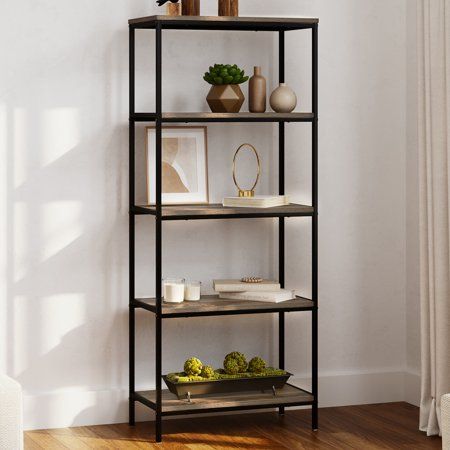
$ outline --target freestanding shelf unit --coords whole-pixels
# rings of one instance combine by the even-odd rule
[[[153,16],[129,20],[129,22],[129,243],[129,423],[135,424],[135,401],[140,402],[156,412],[156,442],[162,442],[162,417],[167,416],[224,411],[275,408],[283,415],[286,406],[312,405],[312,429],[318,429],[318,156],[318,19],[305,18],[189,17]],[[279,124],[279,194],[285,194],[285,123],[290,122],[310,122],[312,127],[312,206],[292,204],[287,206],[267,209],[225,208],[217,204],[202,206],[161,206],[162,172],[161,167],[162,153],[161,136],[163,123],[188,123],[193,122],[270,122]],[[312,30],[312,111],[308,113],[264,113],[260,114],[244,113],[168,113],[162,111],[162,38],[164,29],[177,30],[269,31],[278,33],[279,45],[279,82],[285,82],[285,32],[292,30]],[[199,303],[184,303],[173,307],[162,303],[162,224],[168,220],[194,220],[215,219],[278,218],[279,236],[279,281],[284,288],[285,278],[285,221],[286,217],[310,217],[312,228],[312,299],[299,298],[279,304],[248,302],[223,302],[212,296],[204,296]],[[277,313],[279,322],[279,367],[285,369],[285,313],[305,311],[311,314],[312,326],[312,390],[309,392],[289,384],[274,397],[272,393],[249,392],[214,395],[194,399],[191,403],[178,399],[168,391],[162,389],[162,325],[164,319],[245,314]],[[135,206],[135,127],[137,122],[153,122],[156,128],[156,206]],[[146,29],[155,30],[156,55],[156,112],[135,112],[135,29]],[[135,215],[149,215],[155,218],[155,275],[156,299],[135,299]],[[135,387],[135,318],[136,308],[141,308],[155,314],[155,355],[155,390],[136,392]]]

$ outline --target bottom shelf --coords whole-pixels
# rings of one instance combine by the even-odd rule
[[[312,405],[314,400],[313,395],[308,392],[287,383],[284,388],[276,391],[276,397],[269,391],[264,392],[256,391],[239,392],[207,395],[200,397],[192,398],[190,403],[186,400],[180,400],[173,394],[166,390],[162,390],[162,415],[177,415],[219,411],[252,409],[273,408],[281,406],[291,406]],[[142,391],[135,393],[135,400],[140,402],[153,409],[156,409],[156,390]]]

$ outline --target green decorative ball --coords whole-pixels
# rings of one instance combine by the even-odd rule
[[[195,357],[192,357],[187,360],[186,361],[184,365],[184,372],[189,376],[196,376],[201,374],[202,367],[203,367],[202,363],[199,359]]]
[[[248,371],[252,373],[262,373],[266,368],[266,363],[262,358],[258,357],[255,357],[250,360],[248,367]]]
[[[202,367],[201,374],[202,377],[205,378],[209,379],[214,377],[215,375],[214,367],[206,365]]]
[[[231,375],[239,373],[242,373],[246,371],[248,366],[245,355],[239,352],[235,351],[230,353],[225,357],[223,365],[224,365],[224,369],[226,373]]]

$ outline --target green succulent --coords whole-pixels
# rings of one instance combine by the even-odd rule
[[[225,372],[232,375],[234,374],[246,372],[248,366],[245,355],[239,352],[235,351],[228,354],[225,358],[223,363]]]
[[[192,357],[187,360],[186,361],[184,365],[184,372],[189,376],[196,376],[200,375],[203,366],[201,361],[197,358],[196,357]]]
[[[209,71],[205,73],[203,79],[207,82],[212,85],[220,85],[241,84],[247,81],[249,77],[245,75],[245,71],[239,68],[236,64],[232,65],[228,64],[225,65],[221,64],[217,64],[209,67]]]
[[[204,378],[211,379],[209,378],[214,378],[216,375],[214,368],[212,366],[204,365],[202,368],[201,372],[201,376]]]
[[[255,357],[250,360],[248,367],[248,371],[252,373],[262,373],[265,371],[266,367],[266,363],[262,358],[258,357]]]

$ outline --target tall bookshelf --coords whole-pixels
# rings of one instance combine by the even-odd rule
[[[129,301],[129,424],[135,424],[135,403],[139,402],[153,410],[156,417],[155,431],[156,442],[162,442],[162,418],[169,416],[216,412],[275,408],[283,415],[286,407],[311,405],[313,431],[318,429],[318,23],[318,19],[309,18],[192,17],[151,16],[129,20]],[[162,126],[167,123],[206,123],[211,122],[219,123],[264,122],[278,123],[279,194],[285,194],[285,123],[311,123],[312,131],[311,149],[312,153],[312,205],[291,204],[281,207],[264,209],[242,208],[224,208],[221,204],[169,206],[162,206]],[[293,30],[309,30],[312,35],[312,111],[299,113],[230,113],[168,112],[162,111],[162,47],[164,30],[253,31],[267,31],[278,33],[278,50],[279,83],[285,82],[285,34]],[[277,304],[235,301],[226,303],[215,296],[203,296],[199,302],[174,305],[164,304],[162,298],[162,260],[163,222],[176,220],[241,219],[276,218],[278,222],[279,282],[283,288],[285,283],[285,220],[289,217],[310,217],[312,230],[312,261],[311,298],[298,298]],[[294,312],[307,314],[311,317],[312,386],[310,391],[288,384],[276,394],[254,391],[212,395],[195,398],[191,402],[180,400],[162,387],[162,365],[163,361],[162,342],[162,325],[166,319],[234,315],[276,314],[278,318],[278,366],[285,370],[285,315]],[[151,122],[156,128],[156,201],[155,206],[135,205],[135,135],[136,123]],[[154,30],[156,50],[156,112],[135,112],[135,33],[137,29]],[[155,222],[155,278],[156,298],[135,298],[135,247],[136,219],[138,215],[151,216]],[[135,391],[135,353],[136,309],[144,309],[155,316],[155,389],[148,391]]]

